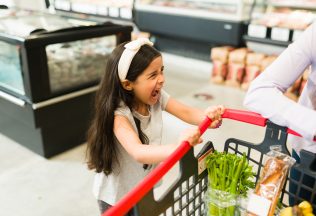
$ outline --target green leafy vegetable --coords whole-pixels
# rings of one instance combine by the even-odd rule
[[[235,154],[228,153],[215,151],[214,153],[208,156],[206,160],[206,164],[208,172],[209,188],[210,188],[208,196],[212,198],[209,204],[209,215],[216,216],[233,216],[235,209],[234,205],[227,207],[222,208],[217,206],[213,201],[226,203],[228,198],[232,199],[236,199],[236,196],[240,195],[245,196],[249,188],[255,188],[254,176],[256,175],[252,171],[252,166],[250,166],[244,153],[243,156],[238,156]],[[224,197],[215,197],[215,190],[217,194],[219,190]]]

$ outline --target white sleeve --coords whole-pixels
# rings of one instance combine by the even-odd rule
[[[315,60],[316,38],[314,39],[316,35],[316,23],[314,23],[302,34],[300,38],[288,47],[268,68],[253,81],[248,91],[243,105],[252,111],[260,113],[264,117],[269,119],[275,123],[289,128],[299,133],[308,140],[312,140],[316,131],[316,112],[313,110],[305,107],[289,99],[285,96],[283,94],[299,77],[310,64]]]
[[[161,95],[160,100],[162,110],[165,110],[167,104],[170,97],[170,96],[167,92],[162,89],[161,91]]]

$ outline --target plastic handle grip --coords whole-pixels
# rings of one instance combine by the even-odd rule
[[[231,109],[225,109],[224,113],[222,116],[222,118],[226,118],[239,121],[242,122],[249,123],[255,125],[262,126],[266,126],[266,123],[267,119],[262,117],[260,114],[248,111],[239,110]]]
[[[165,160],[162,162],[151,172],[135,187],[114,206],[110,209],[102,214],[102,216],[121,216],[127,213],[129,209],[130,209],[156,184],[174,165],[176,163],[190,150],[191,146],[188,141],[183,141],[179,147]],[[206,117],[203,121],[199,126],[200,133],[203,134],[211,123],[210,119]]]
[[[262,127],[266,126],[267,119],[261,116],[260,114],[248,111],[239,110],[231,109],[225,109],[225,111],[223,115],[222,114],[222,118],[226,118],[239,121],[242,122],[249,123],[255,125],[262,126]],[[288,128],[287,131],[288,134],[291,134],[299,137],[303,137],[298,133]],[[316,141],[316,136],[314,139],[315,143]]]

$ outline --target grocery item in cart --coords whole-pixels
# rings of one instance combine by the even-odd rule
[[[250,166],[248,162],[245,153],[242,157],[235,154],[223,152],[222,153],[215,151],[213,154],[209,155],[206,161],[207,168],[208,172],[208,189],[205,196],[206,211],[206,215],[211,216],[234,216],[237,209],[236,207],[238,196],[242,195],[246,196],[249,189],[254,188],[255,184],[254,173],[252,170],[252,166]]]
[[[286,180],[290,167],[295,163],[295,159],[279,151],[273,150],[267,153],[268,157],[263,168],[260,178],[257,184],[254,192],[256,196],[262,197],[270,201],[270,206],[268,212],[268,216],[273,216],[278,202],[279,197]],[[248,208],[248,211],[252,212],[254,210]],[[250,213],[249,215],[254,215]]]
[[[281,210],[280,212],[280,216],[314,216],[313,211],[312,205],[308,202],[307,201],[303,201],[298,205],[296,205],[292,207],[287,207]]]

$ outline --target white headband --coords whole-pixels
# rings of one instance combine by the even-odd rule
[[[153,44],[149,39],[145,38],[139,38],[139,39],[132,41],[128,43],[124,46],[125,48],[120,58],[118,65],[118,75],[120,79],[120,81],[124,81],[125,80],[131,63],[134,57],[141,47],[142,46],[146,44],[152,46],[153,46]]]

